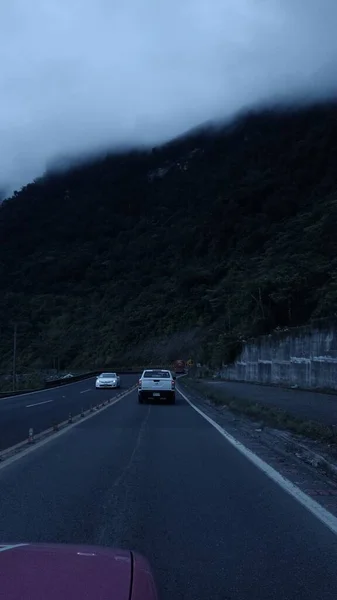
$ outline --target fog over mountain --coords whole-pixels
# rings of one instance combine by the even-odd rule
[[[336,95],[337,85],[337,4],[335,0],[174,0],[166,4],[154,0],[126,0],[115,2],[108,0],[11,0],[0,5],[0,187],[9,193],[41,175],[54,160],[77,157],[123,146],[154,145],[173,137],[205,121],[226,119],[247,107],[278,101],[302,102]]]

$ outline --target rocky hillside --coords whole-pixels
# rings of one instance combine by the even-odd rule
[[[11,364],[13,321],[18,323],[18,366],[53,366],[57,359],[64,368],[107,364],[114,360],[136,362],[191,356],[215,363],[231,358],[238,340],[282,327],[304,324],[312,319],[336,314],[337,295],[337,104],[325,104],[294,111],[252,113],[219,130],[201,130],[153,150],[108,156],[62,173],[51,173],[27,186],[2,204],[0,210],[1,257],[0,262],[1,351],[2,369]]]

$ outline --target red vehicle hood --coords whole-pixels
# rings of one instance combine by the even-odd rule
[[[26,599],[47,600],[157,600],[156,593],[150,567],[144,558],[128,551],[91,546],[81,546],[57,544],[9,544],[0,546],[0,597],[9,600],[22,600]]]

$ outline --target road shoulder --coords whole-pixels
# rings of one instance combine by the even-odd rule
[[[265,426],[261,420],[249,418],[241,414],[232,412],[227,405],[214,403],[206,394],[204,386],[197,385],[195,381],[182,377],[177,386],[189,400],[207,416],[214,421],[230,435],[297,487],[305,494],[317,502],[326,510],[337,517],[337,467],[331,455],[331,450],[327,446],[316,441],[295,435],[287,431]]]

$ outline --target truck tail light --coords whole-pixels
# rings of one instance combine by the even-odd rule
[[[138,382],[138,387],[141,387],[142,381],[140,378]]]
[[[171,380],[171,388],[174,389],[175,387],[175,381],[173,380]]]

